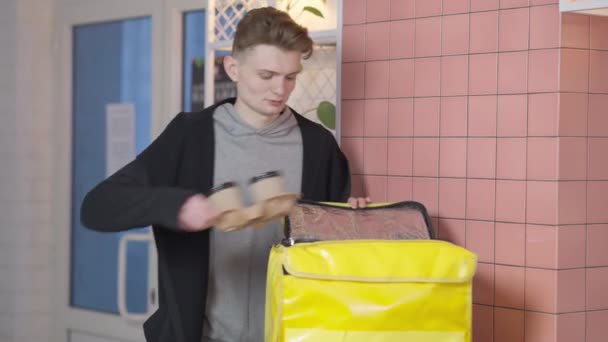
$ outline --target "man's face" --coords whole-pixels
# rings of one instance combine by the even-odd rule
[[[285,107],[287,101],[295,86],[296,76],[300,72],[302,53],[295,51],[287,51],[271,45],[258,45],[234,57],[226,57],[225,66],[229,75],[237,84],[237,101],[242,104],[248,115],[277,116]]]

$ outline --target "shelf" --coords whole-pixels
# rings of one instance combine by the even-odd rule
[[[608,16],[608,0],[588,0],[582,1],[564,0],[560,0],[559,7],[561,12],[574,12],[583,14]]]

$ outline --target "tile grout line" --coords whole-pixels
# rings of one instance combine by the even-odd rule
[[[523,265],[524,269],[523,312],[523,322],[522,326],[523,330],[524,340],[526,339],[526,310],[527,306],[526,301],[527,270],[527,241],[528,231],[527,227],[528,219],[528,162],[528,146],[529,124],[529,92],[526,96],[526,103],[525,148],[525,172],[524,197],[525,195],[524,204],[524,215],[523,220],[524,236]],[[529,5],[528,10],[528,61],[526,67],[526,78],[527,76],[526,86],[528,93],[530,90],[530,59],[531,37],[532,14],[531,7]]]

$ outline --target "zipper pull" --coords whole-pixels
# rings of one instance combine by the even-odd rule
[[[295,244],[295,240],[293,238],[289,237],[287,238],[283,238],[281,242],[283,246],[288,247],[290,247],[294,245]]]

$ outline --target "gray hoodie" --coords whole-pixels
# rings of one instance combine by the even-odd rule
[[[264,338],[264,315],[266,271],[270,247],[282,239],[281,223],[277,220],[263,228],[250,227],[236,232],[223,232],[213,229],[211,233],[210,256],[210,269],[206,310],[203,341],[240,342],[261,342]],[[295,117],[288,108],[274,121],[269,126],[259,129],[253,128],[242,120],[232,104],[228,103],[217,108],[214,113],[215,143],[214,186],[230,181],[239,183],[243,192],[243,201],[246,206],[254,203],[248,187],[249,178],[271,171],[278,170],[282,172],[285,178],[287,191],[301,193],[302,155],[302,137]]]

